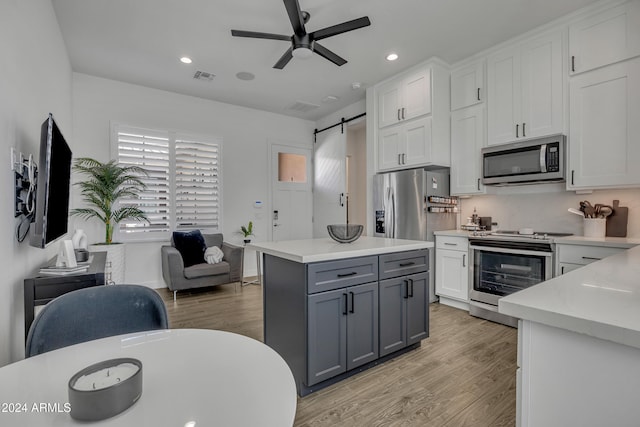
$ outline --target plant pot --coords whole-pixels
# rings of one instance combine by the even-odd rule
[[[105,244],[95,244],[89,245],[89,252],[107,252],[105,271],[105,282],[108,284],[120,284],[124,283],[125,259],[125,245],[121,243],[113,243],[109,245]]]

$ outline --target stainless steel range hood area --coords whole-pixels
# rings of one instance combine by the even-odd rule
[[[566,139],[564,135],[555,135],[547,137],[520,141],[508,144],[486,147],[482,149],[483,177],[482,181],[484,185],[505,186],[563,182],[566,180],[565,169]]]

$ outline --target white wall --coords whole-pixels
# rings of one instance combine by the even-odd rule
[[[0,99],[0,166],[0,197],[3,207],[0,211],[0,268],[3,278],[0,288],[0,366],[22,358],[24,353],[23,280],[34,273],[41,264],[54,255],[58,244],[43,250],[30,247],[27,242],[18,243],[14,235],[17,222],[13,215],[14,199],[14,178],[9,166],[10,146],[27,155],[32,154],[37,161],[39,154],[40,126],[50,112],[54,114],[55,119],[73,151],[77,151],[77,145],[72,139],[71,86],[72,75],[69,60],[50,0],[2,0],[0,6]]]
[[[223,196],[222,231],[225,235],[225,240],[238,244],[242,242],[240,234],[235,234],[241,225],[253,221],[256,241],[266,240],[269,223],[269,215],[259,215],[253,207],[254,200],[268,201],[268,140],[285,141],[289,144],[310,148],[312,144],[314,126],[313,122],[271,113],[99,78],[77,73],[73,73],[73,88],[74,139],[82,145],[75,155],[93,157],[102,161],[110,159],[110,144],[109,137],[110,121],[151,128],[178,130],[199,134],[219,136],[223,138],[223,153],[222,172]],[[125,281],[155,287],[165,286],[161,276],[160,249],[161,243],[127,243],[127,261]],[[73,219],[78,228],[86,229],[90,243],[103,241],[102,229],[96,224]],[[255,252],[245,251],[245,275],[256,274]]]
[[[366,127],[363,125],[358,125],[356,130],[348,129],[347,134],[347,141],[346,154],[350,159],[348,175],[349,211],[349,222],[352,223],[365,225],[364,233],[366,236],[367,208],[366,191],[368,178],[366,168]]]
[[[566,232],[578,235],[583,235],[583,220],[577,215],[569,213],[567,209],[571,207],[579,209],[579,201],[588,200],[593,204],[600,203],[611,205],[613,200],[620,200],[620,206],[629,207],[629,216],[627,230],[627,237],[640,237],[640,189],[601,190],[595,191],[591,194],[577,194],[572,191],[556,190],[557,186],[564,186],[564,184],[545,184],[529,188],[534,186],[521,186],[499,189],[500,194],[477,196],[461,200],[461,219],[463,224],[467,222],[466,218],[471,216],[475,206],[479,216],[491,216],[493,221],[498,222],[498,228],[505,230],[516,230],[523,227],[531,227],[538,231]]]

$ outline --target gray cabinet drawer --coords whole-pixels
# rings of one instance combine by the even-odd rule
[[[343,260],[323,262],[308,264],[308,269],[307,292],[310,294],[366,283],[378,280],[378,256],[371,256],[369,257],[352,258]]]
[[[428,271],[429,267],[429,254],[428,249],[419,250],[387,254],[379,256],[379,276],[381,280],[405,275]]]

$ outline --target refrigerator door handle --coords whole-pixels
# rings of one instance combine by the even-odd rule
[[[385,237],[390,238],[394,238],[395,236],[395,197],[393,187],[389,186],[385,192],[386,197],[385,204]]]

